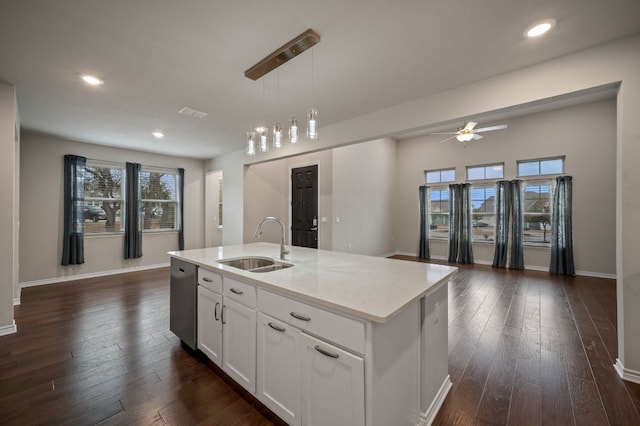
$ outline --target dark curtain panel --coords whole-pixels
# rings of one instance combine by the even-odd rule
[[[572,230],[572,176],[560,176],[556,178],[556,185],[554,194],[552,219],[551,228],[551,253],[550,272],[553,273],[569,275],[575,275],[573,253]]]
[[[429,244],[429,232],[430,228],[428,211],[428,188],[425,186],[419,186],[420,219],[419,251],[418,257],[421,259],[430,259]]]
[[[64,216],[63,239],[63,250],[61,264],[65,265],[84,264],[83,224],[84,222],[84,177],[87,158],[73,155],[64,155]]]
[[[511,211],[510,194],[510,190],[511,184],[507,181],[501,180],[496,183],[496,197],[495,201],[496,215],[495,242],[493,267],[505,268],[507,265],[507,260],[509,244],[509,220]]]
[[[141,202],[140,185],[140,178],[139,176],[141,165],[137,163],[132,163],[126,162],[126,207],[124,210],[125,231],[124,232],[124,258],[129,259],[142,257],[142,234],[140,216],[140,206]]]
[[[183,200],[184,196],[184,169],[179,167],[178,172],[178,186],[177,190],[178,206],[178,238],[179,250],[184,250],[184,204]]]
[[[449,242],[449,255],[448,259],[450,262],[467,263],[473,263],[472,242],[471,200],[471,184],[452,184],[449,186],[450,200],[450,219]]]
[[[523,244],[524,240],[523,217],[523,209],[522,182],[519,180],[512,180],[510,183],[510,193],[511,217],[511,235],[510,256],[509,267],[512,269],[524,269],[524,263]]]

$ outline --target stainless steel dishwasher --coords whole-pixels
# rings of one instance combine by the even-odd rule
[[[196,265],[171,257],[171,264],[170,287],[170,330],[181,339],[182,342],[192,349],[197,349],[197,271]]]

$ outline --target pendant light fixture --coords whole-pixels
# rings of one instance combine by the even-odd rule
[[[247,137],[246,152],[245,150],[246,155],[252,156],[256,154],[255,145],[256,145],[255,140],[255,132],[251,131],[247,131]]]
[[[255,81],[312,47],[320,41],[320,36],[314,31],[309,29],[281,47],[250,68],[245,71],[245,76]],[[263,115],[262,124],[255,128],[255,132],[247,132],[246,155],[255,155],[257,143],[257,150],[261,152],[269,152],[268,135],[269,130],[266,125],[264,109],[266,93],[265,82],[263,78]],[[273,126],[272,145],[276,149],[282,147],[283,127],[279,119],[279,99],[280,79],[278,70],[277,93],[277,104],[276,119]],[[318,110],[314,106],[307,111],[307,139],[314,140],[318,138],[318,127],[317,122]],[[288,124],[288,134],[290,142],[294,144],[299,141],[300,133],[297,114],[290,114]],[[311,80],[311,92],[314,96],[314,58],[312,49]],[[295,67],[294,69],[294,92],[295,90]]]
[[[273,127],[273,140],[272,138],[273,147],[277,149],[282,147],[282,125],[279,121],[279,99],[280,87],[279,68],[277,71],[277,91],[276,114],[276,121]]]
[[[289,137],[290,143],[294,144],[298,142],[298,120],[296,116],[290,116],[289,119]]]
[[[310,108],[307,112],[307,138],[310,140],[315,140],[318,138],[317,125],[317,120],[318,110],[315,108]],[[314,85],[314,50],[312,47],[311,52],[311,96],[314,97],[315,96]]]

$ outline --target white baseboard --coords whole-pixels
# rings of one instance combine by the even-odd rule
[[[616,279],[616,274],[611,274],[587,271],[576,271],[576,275],[582,276],[595,277],[595,278]],[[549,271],[549,267],[533,265],[525,265],[525,270],[530,270],[534,271],[547,272]],[[389,257],[393,255],[400,255],[416,257],[418,253],[412,252],[406,252],[396,251],[396,252],[384,256]],[[445,256],[440,256],[432,255],[430,259],[447,261],[449,257]],[[492,261],[477,260],[473,263],[483,265],[492,265]]]
[[[161,264],[149,265],[105,271],[58,277],[31,281],[20,283],[20,287],[23,288],[71,281],[102,277],[111,275],[155,269],[171,266],[170,263],[163,263]]]
[[[443,383],[437,393],[435,397],[428,408],[424,413],[421,413],[420,420],[420,426],[430,426],[433,422],[450,390],[452,386],[452,383],[448,374]]]
[[[17,332],[17,328],[16,324],[14,320],[12,325],[2,326],[0,326],[0,336],[2,336],[12,334]]]
[[[14,299],[13,300],[13,305],[16,306],[20,305],[21,303],[20,298],[16,298]]]
[[[619,358],[617,358],[614,367],[619,376],[624,380],[638,384],[640,384],[640,371],[637,371],[625,368],[623,364]]]

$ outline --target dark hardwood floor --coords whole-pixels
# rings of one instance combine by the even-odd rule
[[[16,307],[17,334],[0,337],[0,425],[63,424],[78,425],[91,424],[266,425],[283,423],[204,358],[185,349],[168,329],[168,268],[23,289],[21,306]],[[615,282],[611,280],[577,277],[559,277],[540,272],[495,270],[489,267],[457,265],[460,271],[449,281],[449,369],[453,386],[434,424],[439,425],[640,425],[640,386],[621,381],[613,369],[617,352]]]

